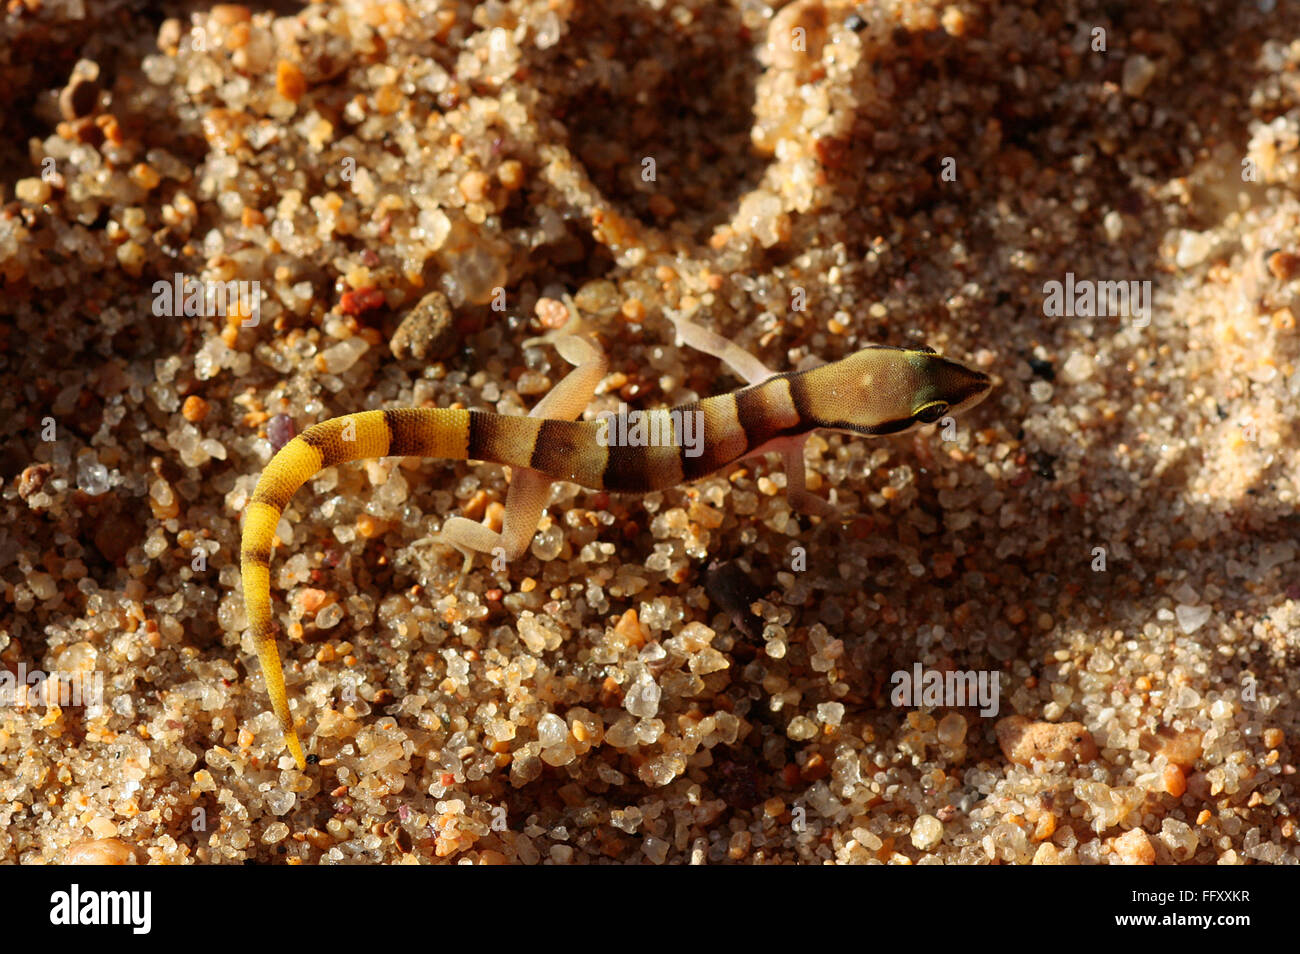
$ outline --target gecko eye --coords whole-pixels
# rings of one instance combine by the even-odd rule
[[[913,413],[913,417],[918,421],[925,424],[932,424],[940,420],[950,407],[948,403],[941,401],[937,401],[922,408]]]

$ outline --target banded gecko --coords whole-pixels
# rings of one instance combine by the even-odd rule
[[[609,368],[602,350],[586,336],[569,335],[554,343],[563,358],[575,367],[525,417],[449,408],[385,409],[348,414],[313,425],[284,445],[264,469],[245,511],[241,545],[241,567],[246,613],[270,699],[291,755],[301,771],[307,764],[290,712],[270,603],[270,556],[276,526],[293,493],[319,470],[348,461],[387,456],[412,456],[493,462],[513,468],[501,532],[459,516],[448,517],[434,539],[462,551],[467,571],[474,554],[502,551],[508,561],[522,556],[533,538],[554,481],[571,481],[590,489],[639,495],[698,480],[744,458],[771,452],[782,454],[790,506],[822,517],[834,515],[836,507],[806,490],[802,445],[817,429],[869,436],[897,434],[973,407],[988,394],[990,378],[928,349],[872,345],[834,362],[799,372],[775,373],[731,341],[684,319],[674,319],[680,340],[720,358],[747,382],[746,387],[668,410],[621,413],[663,415],[656,432],[668,438],[653,446],[631,446],[610,441],[611,435],[627,435],[626,420],[578,421]],[[699,440],[687,444],[668,422],[690,416],[700,424]]]

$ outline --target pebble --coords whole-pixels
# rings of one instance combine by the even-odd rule
[[[70,121],[90,116],[95,110],[98,104],[100,89],[98,82],[82,78],[76,78],[61,91],[59,98],[60,111],[65,120]]]
[[[965,718],[958,713],[947,713],[939,722],[937,728],[938,739],[943,745],[954,746],[963,744],[967,731],[967,723]]]
[[[550,748],[567,744],[569,736],[569,730],[563,719],[553,713],[548,713],[538,721],[538,740],[544,748]]]
[[[52,194],[52,190],[49,184],[42,178],[22,178],[15,183],[14,194],[17,199],[32,205],[41,205],[48,201]]]
[[[52,465],[43,463],[27,465],[19,476],[17,490],[20,497],[25,500],[39,492],[53,471]]]
[[[1124,63],[1121,84],[1123,92],[1130,97],[1141,98],[1145,93],[1156,74],[1156,66],[1150,59],[1141,54],[1135,54],[1127,57]]]
[[[939,845],[942,841],[944,828],[942,823],[932,815],[926,814],[918,817],[911,830],[910,837],[912,843],[915,848],[922,851],[928,851]]]
[[[292,102],[298,102],[306,92],[307,84],[301,70],[294,64],[285,60],[280,60],[277,65],[276,72],[276,88],[279,95]]]
[[[643,672],[627,690],[624,700],[624,705],[628,712],[635,716],[645,719],[652,719],[658,711],[661,695],[660,688],[648,673]]]
[[[502,163],[497,171],[498,181],[507,189],[513,191],[517,190],[525,184],[526,178],[524,166],[520,161],[512,159]]]
[[[212,5],[208,13],[214,22],[223,26],[232,26],[239,23],[251,21],[251,10],[246,6],[239,4],[220,3]]]
[[[293,419],[287,414],[276,414],[267,423],[267,438],[271,445],[273,452],[277,452],[295,436],[296,429]]]
[[[454,353],[459,343],[454,324],[454,316],[449,302],[443,292],[433,291],[423,297],[404,317],[401,323],[390,339],[390,348],[393,354],[399,358],[409,356],[419,359],[443,360]]]
[[[114,866],[133,864],[137,862],[134,853],[126,843],[117,838],[110,837],[80,842],[68,848],[65,864],[70,865]]]
[[[1087,728],[1078,722],[1062,723],[1032,722],[1020,714],[1002,719],[995,724],[995,733],[1001,750],[1008,760],[1018,765],[1030,765],[1033,760],[1086,763],[1098,757],[1098,750]]]
[[[109,492],[112,487],[108,468],[94,459],[94,455],[86,455],[79,459],[77,471],[77,487],[91,496],[100,496]]]
[[[1194,633],[1198,630],[1209,620],[1212,611],[1209,606],[1178,605],[1175,609],[1175,614],[1180,627],[1184,633],[1189,635]]]
[[[189,395],[182,406],[182,416],[191,423],[197,423],[203,421],[207,416],[210,406],[206,400],[197,395]]]
[[[543,328],[550,330],[561,328],[570,318],[569,310],[561,301],[541,296],[536,303],[534,310],[539,322]]]
[[[1155,863],[1156,853],[1153,845],[1145,832],[1140,829],[1133,829],[1113,839],[1111,845],[1124,865],[1151,865]]]
[[[317,367],[330,374],[341,374],[351,369],[369,348],[368,343],[359,335],[347,339],[318,353],[316,357]]]
[[[820,60],[822,49],[825,42],[828,16],[825,5],[819,0],[797,0],[782,8],[772,20],[767,33],[767,50],[772,63],[776,68],[785,70],[808,67]]]
[[[1170,762],[1185,770],[1192,768],[1200,758],[1203,752],[1203,733],[1197,729],[1189,729],[1179,732],[1167,728],[1144,740],[1143,748],[1155,756],[1162,755]]]

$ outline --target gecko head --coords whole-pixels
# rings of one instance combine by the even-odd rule
[[[836,362],[807,372],[813,415],[825,428],[866,435],[898,434],[923,424],[932,424],[972,408],[986,397],[992,385],[988,376],[938,354],[931,349],[871,346]]]

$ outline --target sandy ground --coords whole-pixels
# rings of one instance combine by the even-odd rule
[[[1300,279],[1300,18],[1285,3],[1105,4],[766,3],[340,2],[297,8],[11,0],[0,24],[0,661],[17,682],[36,670],[103,695],[58,706],[19,690],[0,702],[0,857],[9,862],[300,863],[1280,863],[1297,861],[1295,634],[1300,617],[1295,297]],[[313,765],[299,774],[284,750],[247,637],[238,579],[239,519],[274,441],[329,416],[378,407],[455,405],[524,413],[567,369],[541,335],[567,293],[614,360],[591,411],[681,402],[738,384],[714,359],[676,346],[668,315],[690,315],[785,370],[873,343],[933,346],[994,376],[996,391],[955,426],[873,441],[828,436],[809,445],[810,487],[853,517],[845,525],[791,514],[775,458],[648,498],[615,498],[560,484],[528,556],[499,572],[480,564],[457,589],[458,560],[425,540],[449,512],[498,522],[507,479],[497,465],[387,459],[324,470],[298,493],[282,521],[271,576],[290,693]],[[997,706],[894,692],[914,669],[995,679]],[[256,310],[180,307],[155,282],[257,282]],[[1128,305],[1089,310],[1085,288],[1136,281]],[[1051,281],[1075,290],[1057,309]]]

